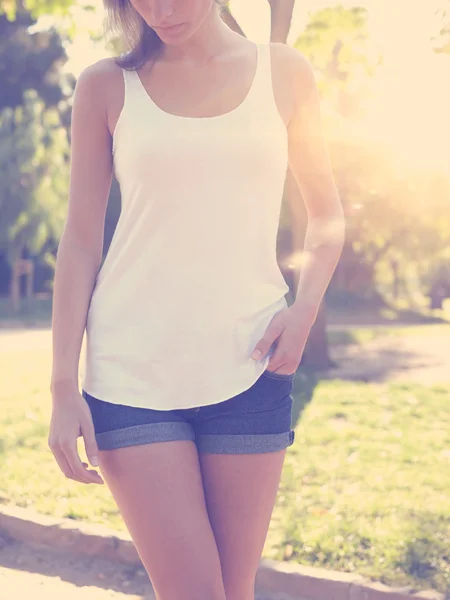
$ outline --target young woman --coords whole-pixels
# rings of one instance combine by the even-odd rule
[[[281,44],[256,45],[228,28],[221,20],[216,0],[104,0],[130,51],[117,60],[104,60],[88,68],[78,80],[73,108],[70,198],[66,226],[59,247],[55,280],[53,326],[54,360],[51,387],[53,404],[48,443],[65,477],[86,483],[107,483],[149,575],[159,600],[249,600],[253,598],[255,576],[269,525],[286,449],[295,439],[291,429],[292,381],[310,330],[340,254],[344,231],[342,211],[320,130],[317,92],[310,66],[299,53]],[[289,164],[298,182],[309,218],[296,301],[289,307],[285,299],[287,287],[276,262],[276,238],[283,186]],[[113,169],[121,185],[122,211],[109,252],[101,266],[104,218]],[[86,328],[86,358],[81,395],[78,386],[79,356]],[[90,465],[100,468],[102,476],[80,460],[77,450],[77,437],[83,437]]]

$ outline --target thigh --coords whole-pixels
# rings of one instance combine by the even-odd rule
[[[100,451],[99,458],[101,472],[115,500],[153,585],[159,600],[178,600],[182,598],[193,598],[206,597],[217,600],[223,600],[224,596],[219,555],[207,512],[197,451],[194,443],[190,441],[171,441],[130,446]]]
[[[227,600],[250,600],[253,596],[255,578],[268,530],[276,497],[286,450],[293,443],[294,433],[291,429],[291,421],[293,377],[266,373],[248,390],[225,402],[199,411],[198,421],[193,423],[199,449],[203,482],[209,515],[219,551]]]
[[[227,600],[252,600],[254,591],[254,582],[270,522],[279,484],[285,454],[285,450],[261,454],[200,454],[203,482],[209,515],[219,552]]]

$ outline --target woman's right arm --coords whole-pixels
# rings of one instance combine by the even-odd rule
[[[61,469],[66,477],[87,483],[103,483],[97,472],[86,468],[86,463],[82,463],[77,453],[77,437],[83,436],[87,455],[92,465],[98,466],[95,436],[89,408],[79,391],[78,373],[81,348],[91,296],[102,258],[104,222],[112,175],[112,142],[105,98],[111,97],[109,93],[114,91],[114,70],[118,68],[110,61],[102,61],[85,70],[77,81],[72,112],[71,139],[71,167],[68,211],[64,230],[58,248],[54,284],[52,325],[53,347],[53,362],[50,388],[53,402],[53,409],[48,443]]]

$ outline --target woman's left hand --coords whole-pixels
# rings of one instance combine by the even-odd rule
[[[276,343],[275,349],[270,358],[267,366],[267,370],[281,374],[291,374],[295,372],[300,364],[303,353],[314,319],[310,316],[300,312],[297,308],[294,310],[292,306],[286,308],[275,314],[268,326],[262,338],[256,345],[251,356],[256,360],[263,360],[274,343]]]

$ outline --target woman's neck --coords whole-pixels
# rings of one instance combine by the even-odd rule
[[[214,3],[211,10],[203,22],[198,29],[185,43],[175,46],[164,45],[159,59],[169,62],[181,62],[190,64],[194,66],[201,66],[211,61],[236,45],[236,38],[242,37],[231,31],[221,18],[218,9]]]

